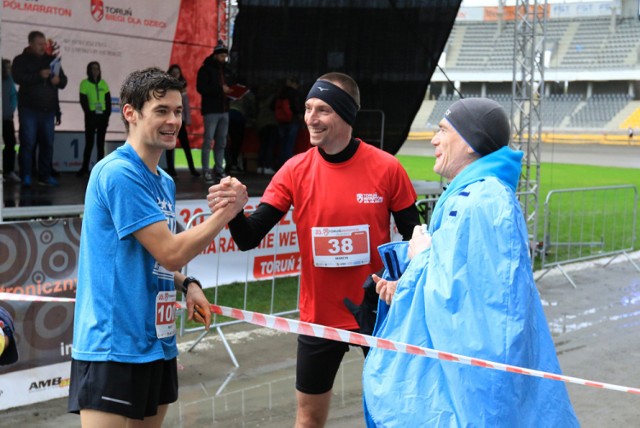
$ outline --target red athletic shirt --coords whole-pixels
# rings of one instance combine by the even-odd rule
[[[260,202],[266,203],[285,213],[293,205],[293,218],[296,224],[302,263],[301,269],[300,320],[345,329],[358,329],[357,323],[342,301],[346,297],[358,304],[363,298],[362,284],[368,276],[382,268],[382,263],[377,250],[377,246],[390,241],[390,215],[392,211],[400,211],[414,204],[417,196],[406,172],[395,157],[361,141],[356,152],[349,160],[341,163],[331,163],[323,159],[316,147],[292,158],[274,176]],[[370,264],[347,267],[314,267],[312,237],[312,227],[322,227],[326,228],[369,224],[369,244]]]

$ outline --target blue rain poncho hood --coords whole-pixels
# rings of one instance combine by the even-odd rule
[[[390,307],[380,300],[374,336],[451,353],[560,374],[560,366],[532,274],[526,223],[514,192],[520,175],[522,154],[505,147],[474,161],[454,178],[437,203],[430,221],[431,247],[408,260],[406,253],[407,243],[392,243],[380,248],[381,252],[393,252],[395,257],[383,256],[388,271],[404,270]],[[366,360],[363,375],[363,396],[367,426],[392,427],[420,426],[437,427],[565,427],[579,426],[563,382],[493,370],[375,348],[371,348]],[[388,260],[395,258],[395,266],[388,266]]]

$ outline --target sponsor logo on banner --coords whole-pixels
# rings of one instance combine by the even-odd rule
[[[55,388],[63,388],[69,386],[70,378],[55,377],[49,379],[39,380],[32,382],[29,387],[29,392],[39,392],[46,389]]]
[[[289,253],[266,256],[254,257],[253,274],[255,279],[270,278],[273,276],[287,276],[299,274],[301,265],[301,261],[300,252]]]
[[[103,20],[117,22],[134,26],[141,25],[148,27],[167,28],[167,21],[156,19],[144,19],[134,15],[133,7],[128,8],[114,7],[104,4],[103,0],[90,0],[90,12],[93,19],[97,22],[99,22]]]
[[[51,365],[36,362],[28,363],[38,365],[30,368],[24,368],[20,371],[5,373],[0,376],[0,410],[26,405],[37,402],[60,398],[68,396],[69,385],[70,381],[69,375],[71,362],[70,364],[70,360],[60,363]]]
[[[104,15],[104,4],[102,0],[91,0],[91,7],[90,5],[91,14],[93,18],[96,22],[100,22],[103,19]]]

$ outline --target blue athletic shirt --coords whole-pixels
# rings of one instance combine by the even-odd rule
[[[134,232],[154,223],[165,221],[173,234],[176,229],[175,202],[175,184],[165,172],[158,168],[159,175],[152,173],[131,146],[127,143],[96,164],[91,173],[85,197],[85,208],[81,232],[72,357],[77,360],[92,361],[109,361],[129,363],[142,363],[163,359],[171,359],[177,356],[176,335],[161,339],[156,334],[156,297],[160,291],[174,291],[173,273],[161,267],[133,235]]]

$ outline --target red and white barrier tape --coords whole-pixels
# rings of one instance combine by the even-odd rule
[[[36,295],[32,295],[13,293],[0,293],[0,301],[20,301],[43,302],[75,302],[75,298],[49,297],[42,296]]]
[[[211,304],[211,312],[283,332],[300,334],[339,341],[352,344],[373,347],[446,361],[537,377],[597,388],[624,392],[640,395],[640,389],[578,378],[509,365],[461,355],[379,338],[349,331],[296,320]],[[24,294],[0,293],[0,301],[73,302],[74,298],[64,298],[22,295]],[[180,309],[185,309],[185,305],[179,302],[175,305]]]
[[[211,304],[211,311],[215,313],[269,328],[285,332],[301,334],[344,342],[356,345],[361,345],[428,357],[434,359],[453,362],[525,375],[544,378],[598,388],[620,391],[635,394],[640,394],[640,389],[593,381],[562,375],[514,366],[465,356],[383,339],[331,327],[248,311],[220,306]]]

